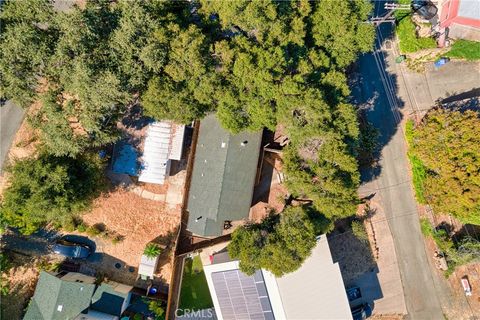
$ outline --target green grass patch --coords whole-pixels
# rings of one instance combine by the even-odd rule
[[[433,38],[429,37],[421,38],[416,35],[415,25],[412,20],[410,16],[403,16],[399,22],[396,30],[399,41],[399,45],[401,53],[411,53],[416,52],[423,49],[436,48],[437,46],[436,42]]]
[[[199,310],[213,307],[213,303],[210,294],[200,257],[198,255],[191,259],[186,259],[184,267],[182,283],[181,288],[179,309],[190,309]]]
[[[480,60],[480,42],[471,41],[465,40],[456,40],[452,46],[450,51],[444,55],[448,57],[470,60]]]
[[[421,218],[420,221],[421,230],[422,234],[426,237],[433,237],[434,231],[431,224],[430,223],[427,218]]]
[[[414,122],[411,120],[407,120],[405,128],[405,134],[406,140],[409,146],[409,150],[407,155],[411,164],[412,168],[412,178],[416,197],[418,202],[422,204],[426,204],[424,193],[425,193],[424,186],[424,182],[427,176],[427,167],[423,163],[421,159],[416,156],[413,149],[414,129]]]
[[[424,193],[425,193],[424,186],[424,182],[427,176],[427,169],[421,160],[415,155],[410,152],[409,151],[408,155],[412,168],[412,176],[415,193],[418,202],[422,204],[426,204]]]

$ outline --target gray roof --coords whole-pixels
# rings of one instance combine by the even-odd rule
[[[125,301],[128,297],[128,293],[123,293],[115,290],[114,286],[104,283],[102,283],[97,289],[94,294],[92,298],[92,302],[91,309],[94,310],[112,315],[119,316],[122,314],[122,307]]]
[[[46,272],[41,271],[34,295],[31,300],[23,320],[53,320],[60,319],[64,320],[73,319],[89,307],[91,298],[95,289],[95,285],[81,282],[63,281],[55,276]]]
[[[262,132],[244,132],[233,135],[222,128],[214,115],[210,115],[201,121],[199,131],[188,202],[189,219],[188,228],[192,233],[203,236],[218,236],[222,234],[224,220],[240,220],[248,217],[251,204],[262,135]]]

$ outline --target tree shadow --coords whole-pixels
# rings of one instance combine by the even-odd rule
[[[374,161],[372,166],[361,168],[361,179],[362,183],[370,182],[379,176],[382,171],[382,158],[381,154],[384,149],[390,142],[399,129],[403,116],[400,111],[405,107],[405,104],[398,95],[398,79],[397,75],[389,71],[393,63],[390,58],[386,62],[386,55],[381,49],[384,44],[387,40],[392,41],[392,27],[384,24],[377,27],[377,39],[374,52],[369,53],[362,55],[352,67],[349,79],[351,90],[351,101],[365,117],[379,132],[378,142],[379,158],[380,161]],[[376,2],[375,6],[383,6],[383,2]]]
[[[358,238],[354,235],[350,226],[352,218],[347,218],[336,222],[336,227],[334,231],[328,235],[328,239],[333,262],[339,264],[340,269],[344,283],[346,288],[359,287],[361,292],[361,297],[350,302],[351,307],[364,303],[368,303],[373,309],[374,301],[383,298],[383,294],[378,277],[379,270],[371,249],[369,242]]]

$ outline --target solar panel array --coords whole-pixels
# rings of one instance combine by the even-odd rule
[[[252,276],[248,276],[237,269],[227,271],[211,273],[215,292],[219,302],[221,314],[225,320],[243,320],[247,319],[256,320],[275,320],[262,273],[258,271]]]

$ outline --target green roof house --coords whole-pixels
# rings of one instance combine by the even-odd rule
[[[68,273],[65,279],[49,273],[41,271],[34,295],[29,305],[23,320],[67,320],[76,318],[82,312],[86,310],[90,306],[90,302],[96,286],[94,285],[95,278],[76,273]]]
[[[203,119],[200,124],[188,201],[188,210],[189,214],[188,229],[195,235],[207,237],[214,237],[221,236],[223,232],[225,221],[236,221],[248,218],[251,205],[262,136],[262,132],[243,132],[234,135],[222,128],[216,117],[212,114]]]
[[[109,320],[118,319],[128,306],[130,302],[132,286],[130,286],[111,281],[104,282],[97,287],[95,283],[95,278],[84,274],[73,272],[50,273],[42,271],[40,275],[34,295],[29,304],[24,320]]]

